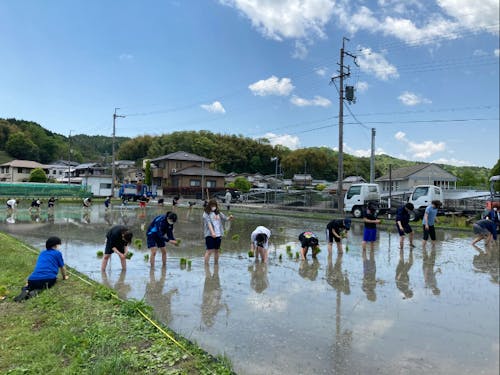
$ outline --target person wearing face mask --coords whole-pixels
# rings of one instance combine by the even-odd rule
[[[176,240],[173,233],[174,225],[177,220],[177,214],[169,211],[166,214],[155,217],[147,229],[147,245],[150,250],[150,261],[151,267],[154,267],[157,249],[159,248],[162,254],[162,266],[166,266],[167,256],[166,247],[166,243],[177,244]]]
[[[203,217],[205,242],[206,246],[206,250],[204,258],[205,264],[208,264],[212,253],[214,256],[214,264],[218,264],[219,252],[224,231],[224,223],[228,220],[232,220],[233,216],[231,215],[227,216],[219,211],[218,204],[215,199],[210,199],[204,210]]]
[[[120,259],[122,270],[126,271],[126,262],[128,251],[128,245],[132,242],[133,234],[127,226],[121,225],[115,225],[107,232],[106,237],[106,243],[105,247],[104,256],[101,265],[101,272],[105,272],[108,262],[112,254],[114,253],[118,255]]]

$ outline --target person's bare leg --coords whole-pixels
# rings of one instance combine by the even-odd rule
[[[162,255],[162,265],[165,266],[167,261],[167,252],[165,247],[161,247],[163,248],[160,248]]]
[[[204,261],[205,265],[208,265],[210,260],[211,254],[213,250],[209,250],[207,249],[204,256]]]
[[[327,246],[329,256],[330,254],[331,256],[332,252],[333,243],[329,242]]]
[[[104,272],[107,266],[108,262],[109,259],[111,254],[105,254],[103,257],[101,265],[101,271]]]
[[[154,267],[155,263],[155,258],[157,249],[156,247],[152,247],[151,249],[150,247],[150,253],[151,251],[150,258],[150,263],[151,267]]]
[[[217,265],[218,264],[219,256],[219,250],[217,249],[215,250],[214,251],[214,265]]]

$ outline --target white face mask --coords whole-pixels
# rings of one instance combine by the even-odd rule
[[[217,207],[211,207],[211,211],[215,212],[217,209]]]
[[[175,222],[171,220],[167,220],[168,224],[173,225],[174,223]]]

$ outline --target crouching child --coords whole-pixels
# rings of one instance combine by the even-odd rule
[[[68,279],[62,254],[59,250],[62,242],[60,238],[54,236],[49,238],[46,242],[46,250],[41,251],[36,263],[34,270],[28,278],[27,283],[22,289],[22,293],[15,297],[13,301],[20,302],[36,295],[44,289],[48,289],[55,285],[59,271],[61,272],[62,278],[64,280]]]

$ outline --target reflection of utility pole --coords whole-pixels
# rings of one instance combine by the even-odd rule
[[[340,53],[340,64],[339,75],[331,78],[332,81],[339,78],[340,87],[339,98],[339,141],[338,148],[339,148],[338,155],[338,185],[337,189],[338,201],[338,208],[341,213],[343,210],[343,111],[344,89],[344,77],[350,77],[350,70],[347,66],[347,72],[344,71],[344,54],[356,59],[356,56],[344,50],[346,40],[349,41],[348,38],[343,37],[342,46]]]
[[[115,133],[116,125],[115,127],[117,117],[123,118],[127,117],[123,115],[118,115],[117,116],[116,111],[121,108],[115,108],[115,110],[113,116],[113,123],[112,144],[112,179],[111,192],[111,196],[114,197],[115,177],[116,179],[115,172]]]

